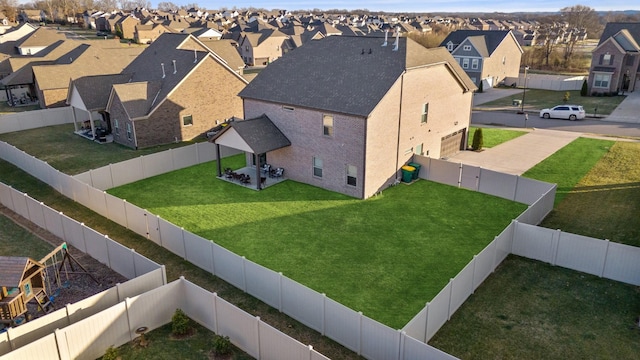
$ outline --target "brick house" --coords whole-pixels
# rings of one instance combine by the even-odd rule
[[[412,40],[404,38],[389,41],[387,46],[381,46],[385,39],[373,37],[330,36],[321,40],[313,40],[265,68],[239,95],[243,100],[245,119],[252,119],[266,116],[282,133],[291,144],[262,154],[247,154],[248,163],[253,163],[252,155],[257,155],[261,161],[286,170],[287,178],[359,198],[367,198],[398,181],[400,168],[416,154],[439,158],[450,155],[464,148],[471,113],[472,93],[476,88],[465,73],[445,49],[427,49]],[[214,141],[218,144],[225,141],[225,134],[231,130],[221,132]]]
[[[135,28],[140,22],[140,20],[131,15],[120,18],[113,26],[115,31],[121,38],[126,39],[134,39],[135,32]]]
[[[640,22],[630,23],[607,23],[598,45],[593,51],[588,83],[589,94],[604,93],[617,93],[621,91],[631,91],[640,90]]]
[[[289,41],[289,36],[278,30],[267,29],[263,29],[258,32],[250,32],[244,33],[242,37],[239,41],[239,50],[242,57],[246,64],[250,66],[257,66],[266,65],[279,58],[291,48]]]
[[[113,84],[105,110],[109,115],[114,142],[136,149],[178,141],[191,140],[205,133],[219,122],[242,113],[242,100],[236,95],[246,85],[247,81],[192,35],[186,34],[164,33],[148,47],[128,66],[121,73],[133,75],[128,83]]]
[[[454,57],[477,86],[483,81],[483,89],[487,90],[497,85],[507,77],[518,77],[523,50],[511,30],[501,31],[458,30],[451,33],[444,39],[440,46],[444,46]]]

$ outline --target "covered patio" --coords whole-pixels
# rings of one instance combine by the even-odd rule
[[[284,180],[284,167],[269,166],[266,160],[266,153],[291,145],[289,140],[265,114],[255,119],[232,121],[210,140],[216,145],[217,161],[217,178],[259,190],[278,183]],[[241,150],[254,156],[256,164],[235,170],[229,169],[222,169],[220,154],[220,146]]]

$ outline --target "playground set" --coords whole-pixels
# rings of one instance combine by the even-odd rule
[[[70,285],[69,275],[76,274],[88,275],[97,283],[99,282],[69,253],[67,244],[63,243],[48,254],[39,261],[33,259],[29,257],[18,257],[0,256],[0,328],[16,326],[28,321],[35,316],[29,312],[27,305],[30,302],[35,302],[36,308],[36,315],[40,312],[46,314],[53,311],[55,298],[59,295],[61,289]],[[78,266],[83,272],[76,272],[74,265]]]

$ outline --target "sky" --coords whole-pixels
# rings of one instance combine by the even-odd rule
[[[624,0],[575,0],[571,1],[555,0],[520,1],[506,0],[478,0],[474,1],[468,0],[464,1],[454,0],[430,0],[426,1],[406,0],[382,0],[352,1],[318,0],[311,1],[305,0],[225,0],[221,1],[207,0],[195,1],[185,0],[171,1],[178,5],[190,3],[196,3],[203,9],[238,8],[246,8],[250,7],[270,9],[284,9],[288,10],[311,9],[317,8],[325,10],[332,9],[367,9],[371,11],[380,11],[406,13],[411,12],[522,12],[557,11],[561,8],[580,4],[593,8],[597,11],[632,10],[640,10],[640,2]],[[156,5],[160,0],[153,0],[151,4]]]

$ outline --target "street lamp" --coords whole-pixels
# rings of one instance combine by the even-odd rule
[[[524,85],[522,98],[521,105],[521,113],[524,113],[524,107],[525,97],[527,85],[527,72],[529,68],[529,66],[525,66],[524,70]]]

